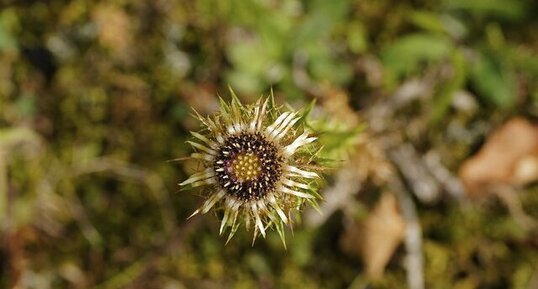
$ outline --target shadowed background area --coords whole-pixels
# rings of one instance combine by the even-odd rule
[[[157,0],[61,1],[3,0],[0,5],[0,288],[173,288],[375,288],[538,289],[538,3],[531,0],[382,0],[378,1],[220,0]],[[306,207],[287,237],[287,251],[274,230],[251,246],[252,233],[241,228],[227,246],[219,232],[220,211],[185,220],[204,201],[197,190],[179,192],[178,184],[198,168],[194,161],[171,161],[190,155],[189,132],[201,128],[190,114],[193,108],[205,116],[218,110],[218,95],[229,100],[228,84],[246,104],[273,90],[277,102],[299,109],[316,100],[310,121],[325,149],[325,157],[335,160],[334,167],[326,171],[320,213]]]

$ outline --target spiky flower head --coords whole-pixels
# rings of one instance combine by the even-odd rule
[[[275,228],[284,242],[284,225],[292,226],[293,216],[306,201],[316,207],[319,197],[317,190],[320,180],[315,163],[318,150],[315,137],[305,130],[305,120],[308,108],[298,111],[288,110],[282,113],[282,107],[275,106],[273,96],[261,98],[253,105],[243,105],[231,90],[232,99],[229,104],[220,99],[220,111],[211,117],[202,117],[196,112],[196,116],[204,126],[200,132],[191,132],[195,140],[189,142],[196,151],[190,157],[201,162],[201,169],[179,185],[187,188],[206,187],[207,198],[203,205],[193,213],[191,217],[199,213],[205,214],[212,209],[223,211],[220,229],[220,234],[229,229],[228,242],[243,222],[247,229],[254,227],[253,243],[259,233],[265,237],[267,228]]]

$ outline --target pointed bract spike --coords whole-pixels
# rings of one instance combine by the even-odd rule
[[[285,235],[284,226],[281,224],[277,224],[276,227],[276,229],[278,233],[283,244],[285,250],[287,250],[286,242],[285,239]]]
[[[248,232],[250,229],[251,223],[251,219],[252,218],[249,217],[245,218],[245,228]]]
[[[188,218],[187,216],[187,220],[190,219],[196,215],[200,212],[200,209],[195,210]]]
[[[233,212],[231,229],[225,245],[229,242],[236,232],[239,227],[240,223],[237,223],[237,219],[239,211],[237,207]]]
[[[203,124],[207,126],[206,124],[206,120],[207,122],[208,118],[202,116],[195,108],[191,108],[192,110],[191,115],[192,117],[197,119],[201,121]]]
[[[229,217],[231,209],[231,208],[226,207],[225,212],[223,218],[221,222],[220,231],[219,229],[219,233],[221,236],[223,232],[225,227],[227,224]]]
[[[274,92],[272,88],[271,89],[270,94],[268,98],[269,100],[269,104],[268,102],[269,108],[271,110],[275,108],[275,101]]]
[[[290,113],[281,123],[281,124],[272,131],[270,135],[272,139],[273,138],[276,138],[277,134],[278,135],[285,130],[289,128],[290,125],[294,119],[294,118],[296,114],[294,111],[294,113]]]
[[[212,177],[207,179],[195,182],[191,184],[191,187],[196,187],[200,186],[216,184],[217,182],[216,178],[214,177]]]
[[[299,118],[295,118],[287,125],[288,126],[273,138],[278,141],[279,140],[286,135],[286,134],[300,118],[298,117]]]
[[[218,131],[218,127],[215,122],[211,119],[208,118],[204,124],[208,127],[209,130],[215,133]]]
[[[267,98],[264,102],[262,106],[257,120],[255,121],[257,122],[256,127],[256,131],[261,131],[261,128],[263,124],[263,120],[264,120],[268,103],[269,99]]]
[[[274,212],[271,212],[265,215],[265,216],[269,217],[270,221],[268,224],[267,222],[265,228],[270,228],[273,226],[275,226],[277,228],[283,224],[277,216],[275,216]]]
[[[280,129],[284,127],[295,117],[297,113],[295,112],[288,112],[288,114],[287,116],[281,123],[278,127],[278,129]]]
[[[212,149],[216,149],[217,146],[216,146],[215,142],[211,141],[206,137],[202,135],[199,133],[191,131],[190,133],[195,137],[201,140],[211,147]]]
[[[197,110],[193,107],[191,107],[192,112],[195,114],[195,118],[203,118]]]
[[[288,194],[295,195],[295,196],[307,199],[313,198],[315,197],[306,193],[294,190],[292,190],[282,186],[280,189],[280,191],[281,191]]]
[[[214,194],[207,200],[206,201],[202,207],[202,214],[204,214],[208,212],[218,201],[223,198],[226,192],[224,190],[220,190],[220,191],[215,194]]]
[[[240,101],[236,95],[231,91],[232,95],[231,108],[231,116],[232,116],[230,121],[231,125],[235,127],[235,129],[237,132],[241,131],[242,124],[242,120],[241,109],[243,109],[243,107]]]
[[[191,158],[201,160],[208,161],[212,161],[214,160],[214,156],[210,155],[211,154],[199,153],[193,153],[189,156],[191,156]]]
[[[258,234],[258,227],[256,226],[254,226],[254,230],[252,243],[251,246],[254,246],[256,238],[257,238]]]
[[[299,113],[301,117],[300,118],[300,122],[301,124],[306,123],[306,121],[308,117],[312,111],[315,106],[316,102],[316,99],[313,99],[305,108],[301,109],[301,110]]]
[[[257,99],[255,103],[255,107],[260,107],[260,106],[262,103],[263,97],[261,97]]]
[[[223,119],[224,122],[228,122],[231,118],[230,116],[231,110],[231,106],[226,103],[227,102],[223,100],[222,97],[218,96],[219,100],[220,108],[220,115]]]
[[[320,207],[316,200],[312,199],[309,199],[307,200],[310,205],[314,208],[317,213],[322,214],[324,213],[322,212]]]
[[[275,224],[279,223],[279,219],[272,213],[274,212],[269,212],[263,216],[267,216],[270,220],[271,221],[267,224],[266,228],[272,227],[270,226],[273,224],[277,225]]]
[[[267,127],[266,130],[265,130],[268,136],[271,136],[272,132],[287,118],[290,113],[289,112],[285,112],[278,116],[277,118],[274,122],[274,123]]]
[[[201,121],[209,130],[213,132],[217,130],[217,128],[215,124],[209,118],[205,118],[202,116],[193,108],[194,115],[194,119],[195,118]]]
[[[294,230],[293,223],[290,222],[289,228],[290,228],[291,235],[294,236]]]
[[[303,133],[303,134],[293,141],[292,143],[285,147],[284,151],[284,155],[289,156],[293,155],[298,148],[302,146],[310,143],[316,140],[318,138],[314,137],[307,137],[308,135],[307,133]]]
[[[304,109],[302,113],[303,116],[308,116],[315,106],[315,105],[317,101],[317,100],[315,97]]]
[[[219,103],[221,107],[221,108],[228,109],[229,107],[229,106],[225,100],[219,95],[221,94],[217,94],[218,100],[219,98]]]
[[[188,179],[178,185],[182,186],[193,183],[197,181],[202,180],[209,178],[212,178],[214,175],[214,173],[211,168],[207,168],[207,169],[201,172],[196,173],[190,176]]]
[[[228,237],[225,243],[226,246],[228,243],[232,238],[235,234],[236,232],[239,227],[239,223],[238,223],[234,225],[233,225],[231,229]]]
[[[254,109],[254,115],[251,121],[250,122],[249,126],[249,130],[251,133],[255,132],[256,128],[256,126],[259,116],[259,112],[260,108],[258,105],[258,104],[260,101],[259,99]]]
[[[258,213],[256,212],[255,214],[256,224],[260,231],[260,232],[264,238],[266,237],[265,230],[265,228]]]
[[[314,172],[305,171],[298,168],[294,166],[288,165],[287,167],[286,165],[286,170],[291,173],[290,176],[296,176],[308,178],[319,178],[319,176]]]
[[[190,144],[194,147],[207,153],[212,155],[216,155],[218,153],[212,149],[208,148],[205,146],[195,142],[189,141],[186,142]]]
[[[284,178],[282,181],[283,184],[291,188],[292,187],[297,187],[303,189],[309,189],[309,186],[305,184],[301,183],[291,180]]]
[[[283,223],[287,224],[288,223],[288,219],[282,210],[279,206],[274,206],[274,205],[272,206],[276,209],[275,210],[283,222]]]
[[[242,104],[240,100],[233,90],[231,86],[229,84],[228,87],[232,100],[232,103],[235,102],[241,107],[242,107]]]

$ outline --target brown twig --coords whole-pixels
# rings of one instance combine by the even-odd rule
[[[407,253],[405,261],[407,272],[407,278],[409,289],[424,289],[424,260],[422,250],[422,231],[416,211],[415,204],[399,178],[395,176],[391,180],[390,184],[391,189],[395,194],[398,199],[402,213],[406,223],[405,238],[405,246]]]
[[[421,158],[412,145],[408,143],[404,143],[389,151],[389,156],[393,163],[397,166],[411,188],[412,186],[412,190],[419,200],[425,203],[431,203],[439,198],[441,189],[437,181],[430,173],[425,166]]]

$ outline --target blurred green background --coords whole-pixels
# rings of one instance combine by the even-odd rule
[[[379,0],[375,1],[221,0],[101,0],[2,0],[0,10],[0,288],[269,288],[526,288],[538,289],[538,188],[535,178],[523,183],[503,178],[502,193],[469,189],[465,173],[457,173],[463,163],[482,148],[491,132],[516,115],[534,123],[538,116],[538,2],[529,0]],[[275,231],[251,247],[251,233],[240,230],[228,245],[218,233],[218,213],[185,220],[202,202],[197,192],[178,192],[178,183],[196,168],[196,163],[169,161],[189,155],[188,132],[200,126],[189,114],[193,107],[205,116],[218,110],[217,94],[227,98],[229,84],[247,104],[273,89],[278,102],[299,108],[316,99],[312,120],[329,157],[338,160],[336,168],[326,171],[327,186],[320,214],[307,209],[287,238],[288,249],[284,249]],[[538,139],[532,132],[526,144]],[[505,163],[492,161],[494,170]],[[538,156],[536,146],[530,155]]]

